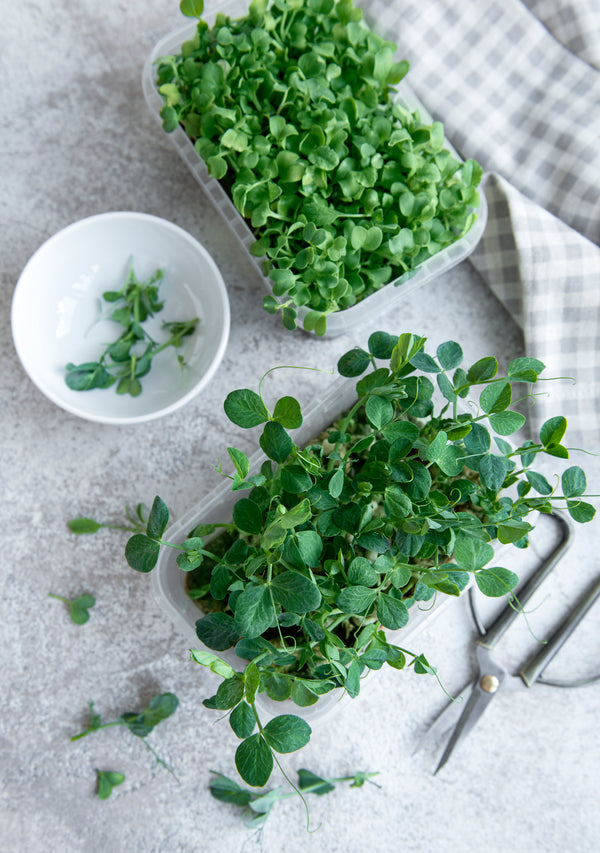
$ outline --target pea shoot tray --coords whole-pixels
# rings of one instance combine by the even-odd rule
[[[178,552],[172,548],[164,548],[161,552],[151,579],[155,599],[163,611],[190,642],[190,648],[206,649],[196,635],[195,626],[204,613],[186,592],[187,574],[180,569],[176,561]],[[233,504],[240,499],[241,492],[231,490],[231,479],[225,479],[211,493],[196,504],[167,530],[164,535],[167,542],[182,543],[196,525],[231,521]],[[323,399],[306,408],[302,425],[293,435],[299,447],[305,445],[330,426],[342,412],[349,408],[356,399],[356,380],[337,380]],[[410,619],[405,627],[395,632],[388,632],[390,638],[396,637],[405,648],[408,637],[413,647],[415,638],[424,627],[429,627],[433,618],[441,613],[457,599],[453,596],[437,595],[435,599],[414,603],[410,609]],[[275,702],[262,693],[258,695],[257,702],[266,716],[281,713],[297,713],[309,720],[320,718],[331,711],[341,701],[346,701],[348,697],[343,690],[334,690],[318,698],[317,704],[300,709],[290,700]],[[230,649],[218,653],[235,668],[241,670],[246,664]],[[251,471],[258,471],[266,456],[259,450],[250,459]]]

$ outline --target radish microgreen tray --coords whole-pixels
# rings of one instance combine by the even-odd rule
[[[202,19],[203,1],[182,0],[183,14],[199,18],[196,32],[177,54],[158,59],[156,84],[164,102],[161,115],[165,132],[182,127],[206,164],[210,176],[218,180],[257,238],[250,252],[264,258],[263,271],[270,277],[273,295],[265,296],[264,307],[270,313],[280,312],[285,328],[295,329],[298,307],[307,309],[303,327],[320,335],[326,332],[327,315],[352,306],[393,280],[401,284],[425,261],[462,237],[475,222],[481,169],[474,160],[459,161],[446,149],[442,123],[428,123],[394,96],[394,87],[409,72],[407,60],[395,61],[396,45],[379,37],[362,22],[362,11],[349,0],[273,0],[252,0],[246,15],[235,20],[220,12],[211,27]]]

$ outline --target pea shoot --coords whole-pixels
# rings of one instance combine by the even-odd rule
[[[95,605],[95,597],[89,594],[82,595],[72,600],[49,592],[48,597],[61,601],[69,608],[69,614],[73,622],[78,625],[84,625],[89,619],[89,609]]]
[[[227,448],[234,470],[230,488],[240,495],[229,514],[198,525],[177,541],[164,541],[170,512],[160,496],[154,498],[145,532],[132,534],[125,547],[126,560],[136,572],[152,572],[164,547],[177,550],[176,564],[187,574],[187,589],[201,607],[195,628],[202,647],[191,650],[191,660],[222,678],[214,695],[203,701],[205,707],[228,715],[230,726],[239,739],[234,761],[241,778],[252,787],[264,787],[281,756],[307,745],[312,729],[302,717],[285,712],[263,723],[257,695],[307,708],[332,691],[357,698],[366,675],[385,666],[440,678],[423,653],[408,648],[401,632],[419,609],[447,595],[458,597],[472,581],[488,597],[505,597],[519,610],[516,573],[496,563],[498,544],[526,548],[534,514],[563,509],[577,523],[590,523],[595,515],[583,469],[575,464],[550,481],[535,466],[540,455],[567,460],[571,450],[564,442],[568,422],[560,414],[548,419],[533,439],[516,438],[527,422],[516,406],[543,384],[545,365],[536,358],[512,358],[504,375],[493,355],[467,365],[460,344],[449,339],[427,353],[425,337],[409,333],[394,335],[381,331],[370,334],[365,348],[355,347],[340,357],[337,371],[355,386],[354,402],[306,446],[295,443],[290,432],[303,424],[300,402],[287,394],[268,406],[259,381],[257,392],[247,388],[230,391],[223,404],[227,417],[242,429],[260,428],[259,443],[265,458],[256,471],[242,450]],[[235,651],[236,669],[219,653]]]
[[[113,788],[121,784],[125,781],[125,777],[122,773],[114,771],[101,771],[96,768],[97,780],[97,796],[101,799],[106,799],[111,795]]]
[[[294,792],[283,792],[279,787],[265,792],[258,792],[242,787],[232,779],[212,770],[214,776],[209,785],[210,794],[217,800],[239,807],[250,828],[261,830],[276,803],[298,795],[312,794],[322,796],[334,790],[339,783],[349,782],[351,788],[361,788],[366,783],[381,787],[371,780],[379,773],[369,773],[359,772],[349,776],[327,778],[321,777],[305,769],[299,769]]]
[[[154,756],[157,762],[174,775],[172,770],[163,759],[159,758],[154,749],[147,743],[146,738],[158,724],[171,716],[179,705],[178,697],[171,693],[165,693],[154,696],[146,709],[138,712],[126,712],[120,715],[116,720],[105,723],[101,721],[101,715],[95,712],[93,702],[89,703],[89,719],[86,728],[81,732],[71,737],[70,741],[75,741],[106,728],[118,726],[124,726],[135,736],[141,740]]]
[[[149,373],[154,358],[169,347],[181,348],[185,339],[195,333],[198,320],[163,322],[162,329],[169,334],[169,338],[161,344],[154,340],[142,324],[164,308],[164,302],[158,300],[158,289],[163,277],[163,270],[156,270],[147,282],[140,282],[136,276],[132,260],[125,283],[119,291],[107,291],[103,293],[103,300],[112,305],[113,309],[109,318],[123,328],[121,335],[112,343],[106,346],[97,361],[79,364],[67,363],[65,381],[69,388],[76,391],[84,391],[109,388],[116,383],[116,394],[128,394],[133,397],[138,397],[142,390],[140,379]],[[182,370],[186,363],[182,355],[178,353],[177,359]]]
[[[67,523],[69,530],[76,535],[89,535],[97,533],[101,528],[111,529],[129,532],[142,532],[146,529],[148,513],[143,503],[138,503],[134,512],[127,504],[125,508],[126,521],[119,524],[103,522],[87,517],[79,517],[69,520]]]

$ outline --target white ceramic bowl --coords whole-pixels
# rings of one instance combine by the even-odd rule
[[[172,413],[193,398],[210,381],[224,354],[229,335],[230,313],[226,288],[215,262],[199,242],[179,226],[158,217],[138,212],[111,212],[83,219],[58,232],[38,249],[22,271],[13,296],[11,322],[16,351],[29,377],[48,398],[70,413],[92,421],[118,425],[144,422]],[[138,279],[145,282],[158,268],[165,273],[158,293],[165,307],[143,325],[155,340],[163,342],[168,336],[161,328],[163,321],[199,319],[195,333],[186,339],[181,351],[186,363],[183,374],[177,360],[177,352],[171,346],[155,357],[150,372],[141,379],[142,391],[138,397],[117,394],[114,387],[73,392],[65,383],[65,365],[97,360],[105,346],[119,338],[120,328],[114,321],[98,318],[111,308],[101,297],[105,290],[118,290],[124,285],[131,259]]]

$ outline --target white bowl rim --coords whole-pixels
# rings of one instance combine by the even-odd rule
[[[230,328],[230,306],[226,287],[222,275],[213,258],[201,243],[187,231],[177,224],[158,216],[142,212],[123,210],[125,211],[110,211],[92,215],[73,222],[52,235],[40,245],[30,257],[20,274],[14,289],[11,306],[11,328],[14,346],[21,365],[35,386],[52,402],[69,413],[89,421],[111,425],[128,425],[147,422],[169,415],[183,406],[199,393],[208,383],[220,365],[228,343]],[[223,333],[218,347],[208,369],[191,390],[170,405],[152,412],[141,415],[119,417],[102,415],[86,412],[57,397],[51,390],[41,384],[30,367],[27,356],[22,347],[17,331],[18,299],[21,283],[42,252],[72,232],[104,220],[137,220],[151,222],[175,233],[203,255],[215,278],[216,285],[223,303]]]

